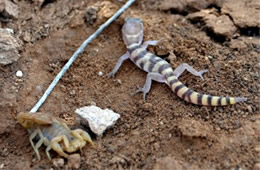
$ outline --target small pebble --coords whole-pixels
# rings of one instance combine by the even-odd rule
[[[123,82],[119,79],[117,79],[118,84],[121,85],[122,83]]]
[[[37,91],[42,91],[43,89],[41,85],[37,85],[36,88]]]
[[[4,164],[1,164],[0,167],[0,169],[3,169],[4,168]]]
[[[256,163],[253,168],[253,170],[260,170],[260,163]]]
[[[103,74],[102,70],[101,72],[100,70],[98,73],[99,76],[102,76]]]
[[[260,153],[260,145],[256,145],[255,150],[256,152]]]
[[[22,77],[23,76],[23,72],[20,70],[19,69],[16,73],[17,78],[18,77]]]
[[[69,155],[68,160],[68,168],[73,169],[79,169],[80,168],[80,164],[81,158],[79,154],[71,154],[73,155]]]
[[[14,33],[13,29],[7,28],[4,29],[10,34],[14,34]]]
[[[53,161],[53,166],[57,168],[60,168],[64,166],[64,159],[62,158],[57,158],[53,159],[52,163]]]
[[[90,105],[96,106],[96,104],[93,100],[92,102],[91,100]]]
[[[23,36],[23,40],[26,42],[30,42],[31,40],[31,34],[29,32],[25,32]]]
[[[152,106],[154,106],[150,103],[145,103],[143,106],[144,110],[148,110],[152,109]]]
[[[97,17],[98,7],[93,6],[89,6],[86,10],[85,19],[86,24],[91,25],[93,25],[97,19]]]
[[[220,127],[216,127],[216,130],[219,131],[221,130]]]
[[[249,105],[248,104],[247,109],[249,113],[253,113],[253,110],[251,106]]]

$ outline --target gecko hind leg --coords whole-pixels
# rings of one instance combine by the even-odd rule
[[[204,79],[202,75],[204,73],[209,71],[207,69],[198,71],[188,64],[187,63],[183,63],[177,67],[174,71],[173,74],[174,72],[174,74],[177,78],[186,70],[195,76],[197,76],[201,78],[203,81]]]
[[[132,95],[134,95],[140,92],[144,93],[143,94],[143,98],[145,102],[146,96],[146,95],[150,90],[152,82],[152,80],[162,83],[165,83],[166,81],[166,80],[165,76],[162,75],[158,73],[156,73],[150,72],[152,73],[148,73],[147,76],[146,81],[143,87],[142,88],[137,85],[138,90]]]

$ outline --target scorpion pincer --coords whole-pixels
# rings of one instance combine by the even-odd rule
[[[93,143],[88,133],[81,129],[70,130],[70,129],[63,121],[53,117],[49,114],[40,112],[34,113],[26,112],[22,112],[17,115],[17,119],[20,124],[29,131],[30,135],[29,139],[32,146],[39,160],[40,160],[39,147],[43,144],[47,147],[45,151],[48,158],[51,160],[51,157],[49,151],[52,149],[56,151],[60,155],[68,159],[68,154],[63,151],[70,153],[80,150],[85,146],[88,141],[93,147]],[[39,139],[36,144],[33,143],[33,139]]]

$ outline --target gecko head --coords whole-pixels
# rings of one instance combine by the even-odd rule
[[[135,18],[127,18],[126,17],[125,22],[122,28],[122,34],[124,42],[126,45],[128,49],[135,48],[133,47],[140,46],[143,40],[143,24],[141,19]]]

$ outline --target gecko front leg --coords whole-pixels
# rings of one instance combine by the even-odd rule
[[[142,46],[142,48],[145,48],[146,49],[149,45],[154,46],[156,46],[162,39],[158,40],[149,40],[144,42]]]
[[[146,95],[150,90],[152,82],[152,80],[162,83],[165,83],[166,81],[165,75],[164,77],[162,74],[158,73],[151,72],[147,74],[146,82],[145,83],[143,87],[144,88],[141,88],[138,86],[137,85],[138,89],[134,94],[134,95],[140,92],[144,93],[143,94],[143,98],[145,102]]]
[[[113,72],[111,72],[106,76],[110,77],[114,77],[116,72],[118,71],[121,66],[123,62],[124,61],[130,57],[130,53],[128,52],[127,52],[119,58],[115,66],[112,71]]]

